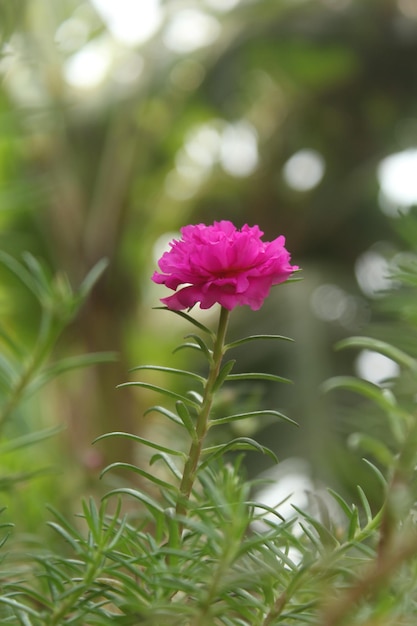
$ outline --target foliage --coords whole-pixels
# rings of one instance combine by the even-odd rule
[[[185,312],[168,312],[184,318],[198,330],[186,336],[182,349],[197,352],[209,368],[206,376],[175,367],[147,365],[134,368],[137,372],[185,378],[190,385],[184,395],[141,379],[120,386],[146,388],[163,397],[165,405],[153,405],[147,410],[161,415],[178,433],[167,446],[129,432],[112,432],[98,438],[96,445],[105,439],[123,437],[151,453],[148,468],[120,461],[103,469],[103,476],[117,469],[128,473],[97,505],[92,497],[83,502],[81,515],[73,522],[57,510],[51,509],[50,529],[63,541],[59,549],[33,548],[2,559],[1,621],[24,626],[51,626],[61,624],[108,624],[264,626],[283,624],[315,624],[323,626],[385,624],[412,624],[415,616],[417,534],[415,526],[415,479],[417,428],[414,411],[400,394],[403,379],[416,372],[417,360],[405,350],[378,339],[362,336],[343,341],[338,348],[368,348],[394,359],[404,370],[399,378],[380,386],[345,375],[328,380],[322,388],[328,394],[340,390],[353,391],[365,400],[355,407],[365,417],[371,403],[377,406],[383,423],[384,439],[366,431],[367,420],[358,436],[366,454],[366,466],[382,487],[383,497],[377,506],[360,485],[354,504],[331,488],[326,499],[317,492],[310,495],[317,506],[311,509],[294,506],[295,514],[283,519],[279,509],[256,500],[260,482],[246,480],[242,451],[250,450],[275,455],[251,438],[241,437],[214,446],[210,438],[213,429],[251,416],[253,412],[225,416],[215,401],[216,394],[231,381],[257,379],[282,383],[287,379],[262,373],[233,374],[234,360],[228,357],[241,343],[288,339],[280,336],[249,336],[229,343],[225,339],[229,312],[221,309],[217,333]],[[416,276],[414,262],[395,266],[395,290],[385,298],[415,297]],[[289,419],[276,410],[264,411],[280,420]],[[10,530],[2,526],[4,538]]]
[[[51,276],[43,265],[30,254],[25,254],[22,263],[1,250],[0,262],[25,288],[31,295],[30,305],[38,320],[38,332],[31,346],[27,336],[21,336],[19,326],[14,320],[12,311],[8,319],[5,314],[0,330],[0,438],[1,472],[0,489],[3,493],[3,503],[6,494],[10,497],[13,513],[19,512],[21,504],[17,485],[27,485],[33,478],[53,474],[49,464],[51,460],[44,457],[42,442],[50,439],[63,430],[64,422],[50,425],[45,419],[37,419],[36,404],[33,400],[50,382],[69,371],[115,360],[115,353],[95,353],[52,359],[58,339],[78,313],[107,264],[104,260],[99,263],[90,271],[77,290],[73,291],[66,276],[62,274]],[[34,517],[31,505],[46,494],[41,487],[39,494],[32,484],[32,489],[21,489],[20,493],[23,498],[25,514],[21,520],[23,530],[33,530]]]
[[[164,21],[146,43],[121,45],[93,0],[5,0],[0,3],[0,129],[1,354],[0,363],[1,464],[2,521],[0,525],[1,619],[8,624],[178,623],[363,625],[414,624],[416,612],[414,430],[417,331],[415,242],[417,229],[413,214],[389,221],[379,209],[377,167],[386,155],[416,147],[416,11],[408,0],[332,0],[229,2],[191,0],[163,2]],[[278,297],[255,320],[243,313],[231,333],[246,335],[248,326],[257,338],[229,340],[230,359],[219,374],[205,452],[188,502],[178,497],[182,468],[195,437],[196,418],[214,337],[197,323],[175,354],[176,367],[139,365],[140,379],[113,391],[134,362],[163,362],[188,318],[166,323],[165,313],[146,312],[156,296],[149,286],[154,240],[182,224],[215,219],[260,225],[271,238],[284,231],[296,259],[306,268],[304,287],[287,295],[286,308]],[[273,461],[268,446],[281,457],[296,450],[330,473],[332,505],[320,494],[310,495],[316,506],[282,522],[277,511],[256,503],[258,465]],[[365,333],[370,304],[353,279],[353,266],[369,246],[393,256],[394,290],[372,302],[372,327]],[[180,13],[190,8],[204,13],[220,26],[218,39],[187,54],[167,48],[166,35]],[[81,460],[93,437],[105,432],[93,449],[104,451],[103,489],[114,492],[100,505],[88,497],[75,521],[59,504],[68,495],[77,470],[87,475],[68,509],[79,510],[79,492],[96,492],[96,482]],[[362,349],[377,351],[398,363],[401,372],[397,379],[376,385],[351,376],[352,358]],[[112,62],[99,85],[71,87],[67,70],[79,54],[103,45]],[[292,156],[309,149],[324,163],[323,178],[309,190],[292,186],[285,172]],[[74,368],[113,358],[108,351],[118,351],[121,359],[110,368],[88,369],[81,392],[64,383],[57,398],[51,379]],[[311,312],[311,301],[322,285],[338,286],[340,315],[318,320]],[[252,382],[266,384],[270,411],[237,395],[237,388],[249,389],[244,366],[253,359],[260,364],[248,366]],[[85,292],[72,290],[103,255],[110,265],[82,308]],[[226,138],[249,135],[256,163],[242,174],[243,150],[227,159]],[[47,543],[35,506],[44,510],[45,500],[54,503]],[[276,373],[277,350],[296,386],[271,384],[286,381]],[[291,438],[281,426],[287,412],[301,422]],[[154,421],[165,423],[166,440],[148,439]],[[326,384],[324,405],[316,400],[317,385],[331,374],[338,374]],[[71,435],[57,435],[70,407]],[[296,345],[272,337],[277,330],[297,338]],[[262,425],[278,422],[253,436],[252,419]],[[162,395],[163,403],[147,406],[149,395]],[[412,249],[396,254],[404,237]],[[53,486],[46,489],[44,477],[53,476]],[[336,339],[341,350],[329,350]]]
[[[106,355],[89,355],[62,360],[47,367],[42,367],[45,361],[63,330],[74,317],[90,292],[94,284],[106,266],[106,262],[97,264],[84,280],[77,293],[73,293],[67,278],[63,275],[58,275],[52,279],[38,261],[29,254],[24,255],[25,264],[20,263],[5,252],[0,252],[0,262],[16,275],[37,300],[41,309],[38,335],[35,345],[28,350],[26,346],[20,345],[17,339],[4,328],[0,330],[3,343],[3,351],[1,363],[1,386],[4,397],[0,414],[0,429],[2,429],[17,405],[37,391],[57,375],[69,370],[91,364],[106,359]],[[6,346],[10,355],[8,359],[4,347]],[[107,356],[113,359],[114,355]]]
[[[396,240],[392,226],[378,208],[377,167],[383,157],[415,145],[416,23],[412,3],[406,0],[305,0],[301,3],[282,0],[235,1],[203,0],[138,2],[128,6],[161,6],[162,21],[154,36],[142,43],[120,43],[99,7],[105,3],[86,0],[3,0],[0,4],[0,34],[2,38],[0,102],[0,238],[2,248],[14,256],[25,250],[44,260],[53,273],[66,272],[72,284],[78,284],[91,266],[105,255],[109,260],[109,269],[61,347],[64,353],[75,342],[84,352],[118,351],[121,365],[110,370],[97,369],[82,392],[88,398],[90,431],[75,445],[69,437],[67,443],[74,455],[101,432],[112,430],[114,415],[118,415],[123,430],[132,430],[143,407],[112,391],[132,364],[162,357],[168,339],[163,327],[154,332],[154,318],[147,305],[156,301],[149,285],[154,241],[184,224],[230,218],[238,225],[258,223],[270,239],[284,231],[297,262],[311,269],[303,288],[307,302],[315,284],[338,284],[358,304],[356,312],[324,325],[315,320],[307,303],[288,321],[280,307],[271,305],[265,324],[273,326],[278,315],[284,335],[299,336],[296,325],[299,318],[315,369],[295,362],[297,351],[289,352],[289,367],[297,370],[303,393],[285,396],[295,414],[309,414],[317,384],[335,368],[347,369],[351,353],[333,354],[331,344],[349,332],[361,332],[368,305],[352,279],[352,268],[359,255],[376,242]],[[217,40],[186,53],[168,48],[165,35],[190,8],[211,18],[219,29]],[[322,180],[314,187],[305,190],[292,187],[284,173],[291,157],[307,148],[325,164]],[[74,85],[69,78],[71,67],[85,68],[98,55],[107,72],[93,71],[91,85]],[[252,140],[253,167],[245,172],[238,169],[246,152],[232,147],[231,168],[226,146],[239,134]],[[20,310],[21,333],[33,326],[29,306]],[[122,457],[134,460],[127,449],[114,452],[106,449],[106,462]],[[314,456],[313,448],[293,436],[299,454]],[[66,387],[63,403],[74,402],[73,390]],[[5,283],[5,297],[23,298]],[[315,344],[320,332],[324,341]]]

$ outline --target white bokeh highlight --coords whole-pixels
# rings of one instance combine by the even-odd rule
[[[417,203],[417,149],[410,149],[389,156],[382,160],[379,165],[377,171],[377,176],[380,187],[380,193],[379,202],[381,210],[386,214],[392,217],[396,217],[402,213],[407,212],[409,208]]]
[[[363,293],[367,296],[373,298],[378,298],[387,290],[391,289],[394,285],[394,281],[390,277],[390,269],[388,261],[383,255],[376,251],[372,250],[368,250],[358,257],[355,263],[355,273],[357,281]]]
[[[68,58],[63,67],[63,73],[66,83],[72,87],[80,89],[92,89],[98,87],[107,77],[112,64],[113,58],[111,47],[105,36],[92,40],[79,51]]]
[[[302,149],[290,157],[283,167],[283,177],[288,186],[297,191],[303,192],[308,191],[316,187],[321,181],[325,172],[325,163],[323,158],[319,152],[311,149]]]
[[[234,124],[229,124],[224,128],[221,139],[220,154],[220,162],[225,172],[235,177],[246,177],[252,174],[256,170],[259,160],[257,138],[257,134],[253,126],[249,123],[245,121],[241,121]]]
[[[400,372],[399,365],[394,361],[388,357],[372,350],[362,350],[357,357],[355,361],[355,369],[358,375],[362,378],[377,385],[381,385],[387,380],[398,376]]]
[[[184,9],[174,14],[164,30],[163,37],[163,41],[167,49],[179,54],[186,54],[207,46],[215,42],[221,31],[221,27],[220,23],[215,17],[196,9]]]
[[[118,42],[130,46],[134,46],[142,44],[146,42],[155,35],[162,23],[164,15],[161,5],[160,0],[92,0],[93,4],[113,36]]]

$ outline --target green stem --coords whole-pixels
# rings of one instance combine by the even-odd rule
[[[262,626],[268,626],[274,622],[281,614],[288,600],[288,595],[285,589],[277,598],[273,606],[268,613],[262,623]]]
[[[21,400],[27,387],[46,358],[62,328],[57,329],[53,329],[53,321],[49,313],[44,312],[42,318],[37,343],[32,353],[20,373],[19,377],[11,390],[7,401],[0,410],[0,431],[5,423]]]
[[[213,404],[215,384],[219,374],[223,356],[225,351],[225,340],[230,313],[228,310],[223,307],[221,309],[216,337],[214,341],[212,359],[211,359],[209,372],[204,389],[201,408],[197,416],[196,427],[196,437],[191,443],[187,459],[184,467],[183,474],[179,489],[180,495],[177,505],[177,514],[185,515],[186,511],[186,505],[190,497],[196,477],[204,441],[209,427],[210,412]]]
[[[74,612],[80,607],[79,601],[81,597],[86,595],[92,588],[94,583],[100,575],[102,569],[101,564],[103,560],[103,552],[101,548],[97,547],[93,560],[88,565],[81,585],[75,585],[75,590],[67,596],[65,598],[60,605],[60,602],[55,606],[47,622],[48,626],[59,626],[68,615],[69,613]]]
[[[381,511],[380,535],[378,549],[378,558],[382,559],[385,552],[395,538],[395,533],[398,527],[398,523],[403,519],[412,504],[412,497],[411,484],[415,467],[417,443],[417,422],[413,420],[404,441],[403,446],[396,459],[396,463],[390,480],[387,489],[386,499]]]
[[[200,606],[200,611],[193,624],[193,626],[212,626],[213,621],[212,610],[221,583],[237,551],[236,546],[231,543],[228,548],[226,548],[218,564],[217,568],[213,573],[207,590],[207,594]]]
[[[413,529],[403,534],[396,544],[391,546],[384,553],[380,559],[371,561],[368,568],[359,576],[351,587],[341,591],[340,595],[327,602],[320,619],[320,625],[325,626],[336,626],[347,624],[346,620],[362,599],[373,595],[391,580],[395,578],[397,571],[405,562],[409,561],[415,557],[417,548],[417,537]]]

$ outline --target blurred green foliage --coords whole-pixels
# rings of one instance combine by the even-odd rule
[[[412,351],[374,337],[358,336],[339,341],[338,349],[366,349],[397,364],[399,375],[376,384],[354,376],[337,376],[327,380],[321,391],[338,397],[338,407],[346,405],[358,429],[350,443],[363,455],[362,465],[379,487],[377,494],[369,478],[355,488],[355,501],[309,480],[301,465],[291,479],[291,493],[283,487],[291,474],[277,472],[275,476],[247,480],[240,452],[231,460],[230,451],[261,451],[274,459],[274,453],[249,437],[237,437],[213,446],[209,432],[254,416],[252,412],[223,416],[224,404],[217,401],[220,388],[254,379],[283,383],[282,377],[256,372],[234,373],[235,360],[225,360],[227,353],[247,344],[263,343],[268,336],[257,334],[227,342],[226,331],[229,311],[220,311],[217,333],[183,311],[177,315],[197,328],[179,348],[194,351],[207,363],[205,376],[186,370],[154,364],[136,367],[138,380],[121,385],[124,391],[133,386],[154,391],[165,404],[148,407],[173,426],[170,439],[165,446],[149,438],[118,431],[99,436],[97,443],[122,438],[151,453],[146,469],[126,462],[112,463],[101,472],[102,477],[118,469],[124,472],[98,506],[93,496],[82,500],[82,512],[75,519],[49,506],[49,530],[54,531],[55,541],[43,543],[39,533],[12,544],[14,550],[3,556],[1,572],[0,615],[3,622],[25,626],[57,626],[61,624],[127,624],[207,626],[270,626],[288,623],[339,626],[346,623],[359,626],[412,624],[415,618],[416,558],[417,551],[415,471],[417,458],[417,424],[415,412],[415,379],[417,360]],[[397,337],[407,336],[407,329],[415,330],[416,320],[409,317],[406,302],[415,308],[417,280],[416,248],[390,265],[394,287],[383,297],[386,304],[400,296],[404,304],[390,320],[397,328]],[[142,379],[145,374],[175,376],[189,381],[184,395]],[[45,437],[45,432],[12,442],[2,453],[32,446]],[[10,523],[2,522],[0,550],[7,541]],[[286,422],[287,418],[276,410],[260,412]],[[372,430],[372,411],[377,410],[378,431]],[[289,338],[277,335],[268,337],[275,343]],[[65,368],[65,362],[54,369],[56,374]],[[137,475],[146,480],[143,486],[137,484]],[[303,506],[296,504],[300,495],[306,500]],[[23,266],[10,263],[22,275]],[[354,394],[355,405],[346,401]],[[410,227],[417,217],[409,215]],[[14,493],[20,477],[15,475]],[[265,499],[265,485],[271,496]]]
[[[160,623],[169,622],[273,624],[290,620],[332,626],[347,620],[365,626],[415,623],[415,473],[416,245],[415,197],[398,203],[405,215],[397,220],[397,201],[384,196],[379,167],[385,157],[417,148],[417,12],[413,0],[184,0],[137,1],[142,16],[130,16],[128,2],[111,19],[100,0],[0,0],[0,309],[1,313],[0,408],[5,416],[0,445],[2,506],[1,547],[13,521],[17,528],[2,573],[1,615],[4,623],[35,624],[83,623]],[[153,309],[162,294],[149,278],[167,241],[186,223],[219,219],[260,224],[268,240],[282,233],[305,279],[274,291],[258,316],[242,309],[232,318],[231,342],[249,334],[282,334],[295,338],[295,344],[236,346],[237,372],[260,371],[294,379],[294,387],[250,381],[242,393],[232,384],[217,398],[226,423],[209,444],[220,447],[232,438],[247,445],[256,430],[257,448],[271,447],[280,459],[299,455],[310,460],[313,474],[338,490],[331,493],[342,515],[334,517],[318,499],[319,519],[300,511],[305,530],[301,538],[293,536],[290,521],[262,537],[246,531],[261,513],[248,504],[250,483],[239,464],[204,468],[198,497],[187,521],[175,519],[154,495],[164,480],[146,470],[146,453],[134,444],[150,434],[163,451],[184,446],[160,411],[143,412],[155,403],[154,387],[166,386],[169,372],[156,368],[143,385],[116,390],[131,368],[152,361],[160,368],[188,329],[184,319],[167,320],[165,313]],[[82,518],[71,518],[80,494],[97,492],[101,470],[105,489],[131,494],[145,506],[147,517],[127,503],[97,507],[92,499],[84,503]],[[391,358],[401,375],[393,381],[358,380],[360,358],[371,353]],[[266,406],[301,423],[298,431],[285,423],[277,426],[255,414]],[[244,461],[249,479],[270,466],[270,458],[249,454]],[[58,549],[45,526],[47,500],[55,505]],[[175,355],[176,367],[200,371],[200,361],[182,350]],[[97,281],[82,281],[106,257],[109,265]],[[112,430],[132,433],[131,437],[103,437],[97,446],[91,441]],[[102,352],[118,352],[117,362],[95,364]],[[136,468],[130,479],[102,468]],[[179,548],[178,524],[186,526],[189,542]],[[372,361],[364,373],[376,378],[380,361]],[[149,497],[141,492],[142,478],[153,479]],[[243,424],[229,416],[253,413]],[[174,392],[185,393],[179,376]],[[198,317],[210,326],[210,311]],[[413,174],[399,182],[407,189]],[[129,18],[120,29],[120,14]]]
[[[134,460],[135,453],[128,441],[115,441],[98,455],[91,453],[91,440],[115,428],[141,434],[153,421],[141,419],[148,395],[114,391],[131,367],[151,359],[157,362],[183,331],[182,324],[172,325],[151,307],[157,305],[160,294],[149,279],[167,237],[185,223],[226,218],[238,223],[258,223],[270,239],[283,232],[294,261],[304,268],[304,282],[275,294],[256,320],[242,309],[234,320],[236,337],[250,324],[252,332],[282,333],[296,338],[296,348],[241,350],[242,367],[250,360],[262,370],[289,374],[297,386],[276,392],[255,386],[251,390],[255,405],[263,395],[303,425],[303,437],[290,430],[278,434],[270,424],[259,435],[283,457],[299,454],[310,459],[319,473],[343,472],[339,445],[351,431],[343,414],[335,420],[316,390],[327,376],[353,369],[352,352],[333,353],[334,341],[361,332],[370,319],[383,323],[388,311],[370,312],[369,299],[357,283],[354,268],[361,255],[378,244],[387,256],[394,256],[402,237],[378,205],[377,167],[383,157],[415,146],[417,140],[416,81],[417,19],[413,3],[406,0],[307,0],[300,2],[265,0],[221,3],[207,0],[153,2],[155,27],[149,38],[125,40],[97,0],[6,2],[0,4],[2,43],[0,105],[0,248],[18,260],[26,251],[47,264],[52,273],[65,273],[74,287],[103,256],[110,263],[84,308],[60,340],[58,349],[63,357],[82,352],[117,351],[119,363],[90,369],[86,375],[65,377],[43,401],[42,411],[60,404],[59,416],[54,408],[51,422],[68,425],[65,462],[84,469],[86,478],[108,462]],[[18,324],[17,334],[29,342],[35,338],[39,313],[25,290],[1,267],[0,300],[3,318]],[[311,306],[321,298],[323,284],[339,288],[340,316]],[[174,26],[189,8],[210,21],[187,29],[195,33],[194,44]],[[304,150],[314,151],[310,169],[297,165],[301,184],[288,177],[290,159]],[[303,186],[311,173],[311,166],[324,168],[315,184]],[[251,474],[264,467],[256,462]]]

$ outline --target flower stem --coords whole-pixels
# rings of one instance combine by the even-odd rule
[[[378,560],[383,559],[384,553],[390,546],[395,537],[396,531],[400,522],[402,526],[407,513],[413,505],[412,486],[413,475],[416,463],[417,435],[417,425],[413,419],[411,425],[404,440],[403,446],[398,455],[396,461],[388,486],[385,502],[381,510],[380,536],[378,547]]]
[[[13,386],[10,390],[8,399],[0,410],[0,431],[2,431],[5,424],[21,400],[28,386],[35,377],[49,353],[62,328],[54,328],[53,320],[49,312],[43,311],[38,335],[37,342],[32,352],[28,357],[17,377]]]
[[[231,312],[223,307],[221,307],[216,337],[214,341],[212,357],[210,367],[203,394],[203,399],[200,410],[197,416],[196,425],[196,436],[191,443],[187,459],[184,466],[183,474],[179,489],[179,498],[176,510],[178,514],[185,515],[186,511],[186,506],[191,494],[196,477],[204,441],[209,427],[210,413],[213,402],[215,390],[215,384],[219,374],[223,356],[224,354],[225,340],[230,313]]]

